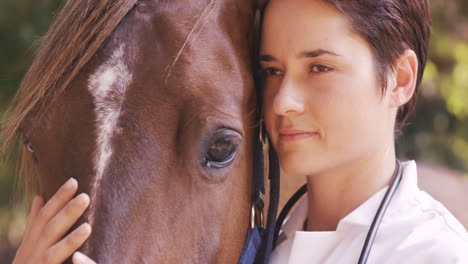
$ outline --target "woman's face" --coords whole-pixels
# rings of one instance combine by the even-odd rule
[[[381,95],[381,83],[377,77],[373,56],[369,46],[363,39],[353,32],[349,21],[340,12],[318,0],[272,0],[267,7],[264,21],[261,48],[261,65],[265,76],[264,97],[264,116],[268,132],[278,153],[282,167],[288,174],[299,175],[307,175],[342,166],[357,160],[371,157],[384,145],[393,144],[393,128],[396,109],[390,107],[388,94]]]

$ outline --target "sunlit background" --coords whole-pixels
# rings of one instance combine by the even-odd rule
[[[406,129],[404,136],[399,139],[397,149],[401,159],[414,159],[438,166],[446,167],[461,172],[464,177],[468,178],[468,0],[430,0],[433,16],[433,28],[430,49],[430,59],[427,65],[422,88],[416,112]],[[51,0],[0,0],[0,113],[2,117],[8,103],[18,87],[21,78],[25,72],[40,42],[40,37],[44,34],[56,11],[63,1]],[[14,169],[11,163],[0,165],[0,263],[9,263],[21,238],[25,223],[26,213],[22,202],[13,203],[11,198],[14,191]]]

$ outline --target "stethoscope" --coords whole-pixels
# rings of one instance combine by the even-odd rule
[[[363,264],[367,263],[368,258],[381,222],[390,202],[393,198],[394,194],[400,183],[402,178],[402,172],[401,163],[397,158],[396,163],[396,168],[393,177],[392,181],[389,186],[381,202],[375,215],[366,237],[358,262],[358,264]],[[277,220],[276,225],[274,237],[274,244],[275,246],[278,236],[279,232],[286,217],[291,209],[301,197],[305,194],[307,190],[306,185],[303,185],[290,199],[286,204],[280,214]]]

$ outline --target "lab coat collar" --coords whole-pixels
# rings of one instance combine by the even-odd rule
[[[355,229],[369,228],[388,187],[387,186],[376,193],[366,201],[338,222],[337,232]],[[401,164],[403,172],[402,179],[391,201],[382,221],[382,225],[384,224],[387,217],[393,214],[396,209],[394,208],[404,208],[406,204],[409,206],[408,201],[420,191],[417,185],[417,170],[415,161],[408,161]],[[306,218],[307,220],[308,207],[307,194],[300,203],[297,208],[288,220],[284,223],[282,230],[282,234],[278,242],[280,243],[286,239],[293,237],[296,231],[302,231]]]

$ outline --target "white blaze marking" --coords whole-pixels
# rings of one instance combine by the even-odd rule
[[[92,180],[91,187],[91,203],[89,211],[89,217],[88,221],[92,225],[94,221],[94,215],[96,199],[96,195],[103,177],[105,171],[107,167],[113,152],[111,141],[115,131],[119,129],[117,126],[121,111],[122,104],[124,100],[125,91],[132,79],[132,75],[124,61],[123,56],[124,47],[122,45],[114,51],[111,57],[100,66],[95,73],[91,75],[88,81],[88,89],[94,98],[95,111],[96,115],[96,131],[97,135],[96,146],[96,150],[94,158],[94,166],[95,176]]]

